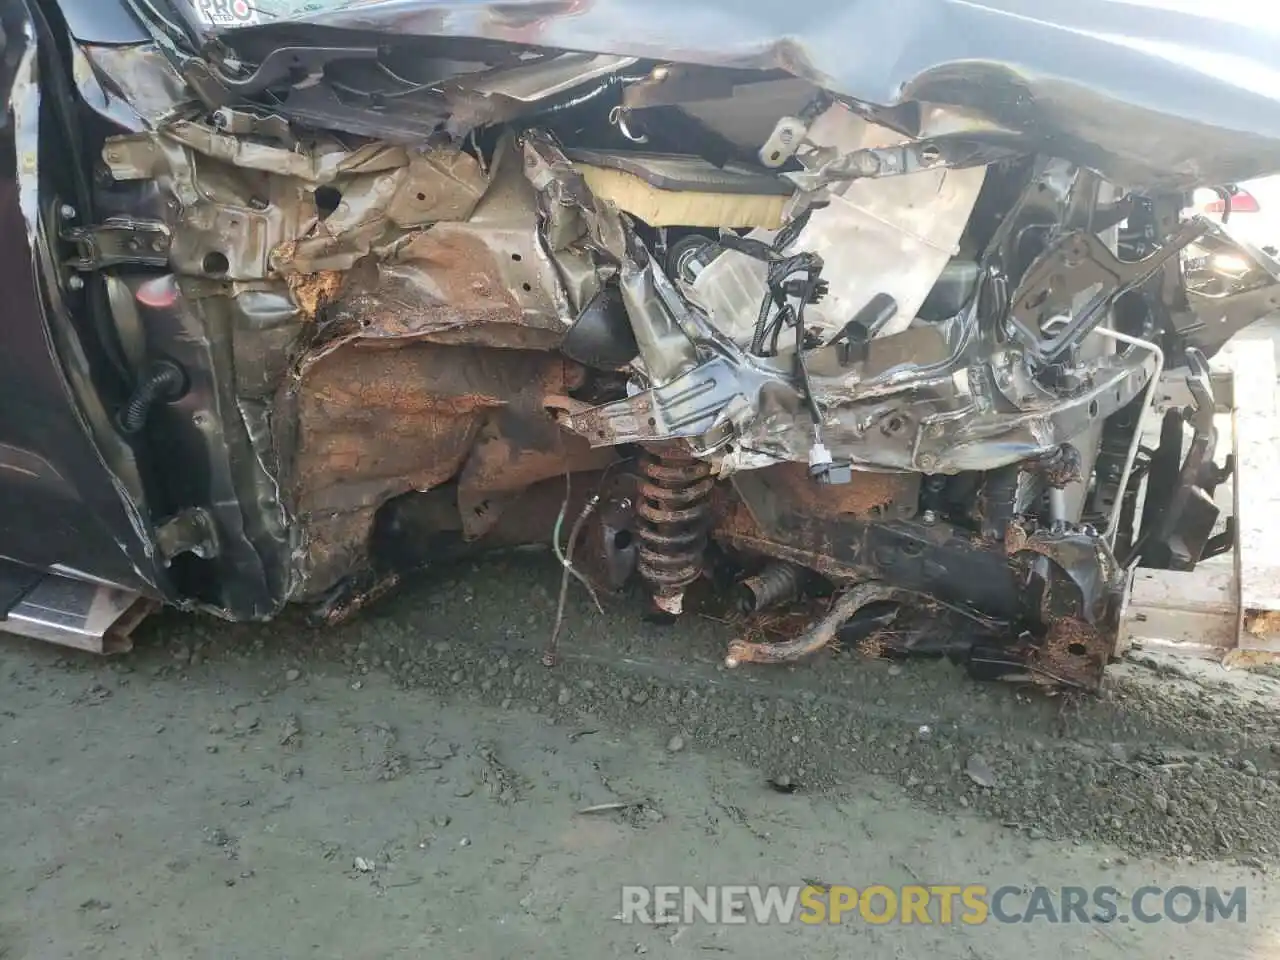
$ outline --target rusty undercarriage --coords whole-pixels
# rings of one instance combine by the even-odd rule
[[[473,73],[352,99],[368,78],[370,56],[335,49],[263,87],[218,99],[218,69],[198,88],[155,48],[86,48],[81,91],[120,124],[102,145],[101,205],[167,238],[162,269],[114,277],[121,335],[138,362],[163,354],[189,371],[184,398],[154,411],[147,431],[210,451],[211,504],[191,506],[175,490],[173,515],[205,511],[201,534],[170,545],[175,579],[204,606],[234,617],[271,615],[284,601],[311,604],[331,621],[351,613],[411,569],[489,546],[553,541],[567,569],[607,592],[639,579],[662,615],[679,618],[685,592],[712,569],[733,571],[737,602],[751,613],[813,595],[836,596],[814,626],[784,644],[734,643],[731,664],[793,660],[827,643],[859,612],[897,618],[892,650],[957,656],[982,674],[1094,687],[1111,653],[1126,571],[1153,542],[1135,518],[1137,485],[1175,489],[1137,448],[1140,417],[1162,365],[1202,362],[1195,307],[1180,284],[1180,256],[1193,243],[1226,243],[1206,221],[1178,224],[1176,195],[1120,190],[1086,168],[998,142],[980,149],[921,127],[908,137],[885,118],[793,77],[495,45]],[[358,129],[313,111],[295,118],[283,90],[327,86],[365,111]],[[406,136],[394,123],[416,99],[449,120],[446,135]],[[222,590],[230,570],[253,571],[262,589]],[[1195,565],[1205,537],[1177,561]],[[265,58],[248,37],[241,57]],[[398,63],[380,81],[413,71]]]

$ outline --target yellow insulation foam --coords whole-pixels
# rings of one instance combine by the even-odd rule
[[[789,198],[782,196],[663,190],[628,172],[578,163],[575,167],[583,176],[588,186],[597,197],[611,201],[620,209],[653,226],[673,226],[777,229],[781,227],[783,210]]]

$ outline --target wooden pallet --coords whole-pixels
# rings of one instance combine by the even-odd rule
[[[1133,573],[1120,624],[1117,653],[1135,645],[1202,658],[1248,659],[1257,655],[1280,654],[1280,418],[1277,414],[1277,374],[1273,334],[1265,326],[1236,338],[1214,360],[1215,395],[1219,401],[1219,463],[1226,448],[1234,453],[1236,467],[1231,487],[1219,500],[1237,520],[1235,549],[1188,572],[1137,569]],[[1183,402],[1182,390],[1173,378],[1160,393],[1170,405]]]

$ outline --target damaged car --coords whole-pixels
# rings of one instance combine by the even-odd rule
[[[949,653],[982,674],[1093,688],[1112,652],[1128,574],[1136,565],[1186,570],[1225,547],[1213,494],[1230,467],[1217,464],[1209,358],[1235,333],[1280,305],[1280,266],[1217,222],[1187,212],[1191,194],[1280,170],[1280,90],[1270,66],[1278,31],[1232,26],[1238,4],[1023,0],[810,0],[799,7],[724,0],[678,5],[590,0],[0,0],[6,102],[0,232],[9,301],[0,364],[0,615],[11,632],[109,650],[159,601],[236,620],[264,620],[297,603],[332,623],[360,609],[416,569],[496,547],[551,542],[568,575],[604,592],[642,583],[656,615],[679,623],[687,591],[709,574],[749,613],[817,594],[830,599],[811,627],[783,643],[734,642],[729,664],[785,662],[817,650],[860,613],[926,624],[892,633],[903,652]],[[1185,373],[1192,402],[1167,417],[1156,448],[1141,441],[1157,382],[1171,371]]]

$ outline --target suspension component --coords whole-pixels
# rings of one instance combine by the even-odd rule
[[[709,464],[697,460],[678,445],[662,445],[647,449],[641,459],[641,470],[645,478],[639,489],[636,534],[640,542],[638,568],[642,577],[652,588],[655,607],[663,613],[675,616],[682,612],[685,589],[702,574],[710,506],[710,495],[715,482]]]

